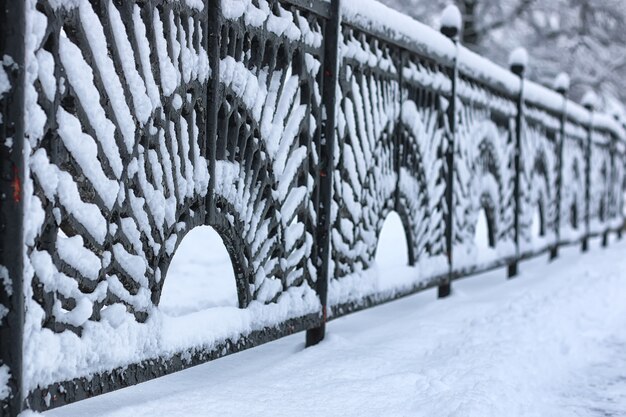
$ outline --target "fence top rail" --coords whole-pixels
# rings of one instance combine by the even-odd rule
[[[569,121],[587,127],[591,124],[594,129],[610,132],[622,140],[626,140],[626,131],[622,125],[612,116],[605,113],[593,112],[593,117],[590,111],[572,100],[566,99],[560,94],[544,86],[534,82],[529,81],[524,84],[524,100],[528,103],[534,105],[552,113],[561,115],[565,109],[565,115]]]
[[[519,95],[521,85],[520,78],[508,70],[498,65],[486,58],[470,50],[462,45],[459,46],[458,61],[459,72],[469,78],[472,78],[498,91],[507,96],[512,98]]]
[[[621,141],[626,141],[626,131],[622,125],[612,116],[608,114],[604,113],[594,113],[592,121],[593,128],[599,130],[610,132],[617,136]]]
[[[405,14],[390,8],[375,0],[341,0],[341,17],[343,22],[373,35],[379,37],[411,52],[419,54],[432,59],[445,66],[452,66],[456,55],[456,48],[454,42],[439,32]]]
[[[375,0],[341,0],[341,17],[344,22],[416,54],[433,60],[442,65],[450,67],[458,55],[458,66],[460,73],[485,85],[509,97],[519,96],[521,89],[520,78],[508,70],[461,45],[457,47],[453,41],[438,31],[414,19]],[[562,95],[549,88],[527,79],[524,83],[524,101],[557,115],[562,114],[565,108],[567,120],[587,127],[591,123],[593,128],[612,132],[621,140],[626,140],[626,131],[623,125],[612,116],[595,111],[592,118],[590,111],[579,104],[567,99],[566,107]],[[313,12],[325,18],[331,18],[330,0],[282,0]],[[236,1],[235,9],[246,8],[250,0]],[[222,0],[222,8],[229,11],[233,6],[229,0]]]
[[[285,2],[293,5],[302,9],[307,10],[325,18],[331,18],[331,9],[329,0],[284,0]]]
[[[458,53],[454,42],[436,30],[402,13],[380,3],[376,0],[342,0],[341,6],[342,20],[348,24],[393,43],[409,51],[432,59],[445,66],[452,66],[457,55],[460,74],[468,78],[473,79],[509,97],[515,97],[521,93],[521,78],[490,60],[468,49],[462,45],[458,45]],[[567,120],[587,127],[591,122],[594,128],[611,131],[622,140],[626,140],[626,130],[615,118],[607,114],[595,112],[591,118],[591,112],[578,103],[565,98],[557,92],[536,82],[524,80],[524,99],[526,103],[536,106],[556,115],[562,115],[565,108]]]
[[[589,111],[579,104],[565,98],[559,93],[538,83],[529,80],[524,83],[524,99],[527,103],[541,108],[549,112],[561,115],[565,109],[568,118],[573,122],[584,125],[588,125],[590,115]]]

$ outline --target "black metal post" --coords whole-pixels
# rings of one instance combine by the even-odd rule
[[[437,290],[437,298],[443,298],[448,297],[452,292],[453,253],[454,239],[454,165],[455,141],[457,125],[457,109],[456,105],[457,95],[457,89],[459,77],[459,38],[460,26],[444,26],[440,28],[441,33],[448,37],[456,45],[456,54],[453,61],[450,97],[450,101],[447,108],[448,124],[447,133],[448,141],[445,154],[446,162],[446,205],[447,211],[445,215],[446,243],[446,250],[448,257],[448,279],[444,282],[440,284]]]
[[[211,72],[211,76],[207,88],[207,93],[206,132],[207,138],[205,143],[207,144],[206,155],[208,160],[209,180],[209,185],[206,200],[206,221],[210,224],[215,221],[215,177],[216,155],[218,115],[222,95],[220,88],[223,88],[219,82],[220,70],[221,16],[221,4],[220,0],[209,0],[208,5],[208,29],[207,27],[208,39],[207,51]]]
[[[518,261],[520,254],[519,245],[521,200],[520,179],[522,174],[521,171],[522,136],[523,132],[522,126],[524,119],[523,115],[524,105],[524,74],[525,66],[515,62],[510,69],[512,72],[520,77],[520,92],[518,98],[517,107],[515,137],[514,168],[515,175],[514,180],[514,241],[516,249],[516,254],[515,258],[508,266],[508,278],[512,278],[518,275]]]
[[[552,260],[557,258],[559,249],[560,239],[562,200],[563,162],[563,150],[565,138],[565,128],[567,121],[567,90],[566,86],[559,86],[557,92],[563,96],[563,108],[560,120],[560,131],[557,144],[557,164],[556,187],[556,208],[555,231],[555,243],[550,252],[550,259]]]
[[[622,218],[622,213],[624,209],[624,196],[622,185],[624,178],[618,178],[619,183],[620,185],[617,197],[617,216]],[[617,240],[622,240],[624,229],[624,221],[617,230]],[[618,164],[622,164],[622,168],[624,168],[624,155],[623,151],[624,147],[622,146],[619,153]],[[626,123],[622,123],[622,128],[626,129]],[[625,138],[620,138],[620,141],[624,139]],[[622,169],[622,174],[624,171]]]
[[[0,402],[0,415],[15,416],[22,411],[24,394],[21,389],[22,379],[22,348],[24,317],[23,276],[23,192],[24,166],[23,161],[24,125],[25,23],[25,1],[0,0],[0,57],[4,57],[0,64],[0,71],[5,71],[11,88],[0,95],[0,114],[3,118],[0,122],[0,366],[10,368],[9,397]],[[2,311],[3,306],[8,309],[8,313]]]
[[[459,27],[453,26],[442,26],[440,31],[455,43],[456,47],[456,54],[453,65],[451,84],[451,91],[449,103],[447,110],[447,116],[449,125],[447,139],[448,137],[447,148],[445,153],[446,179],[446,194],[445,194],[447,210],[445,214],[445,228],[446,248],[449,266],[448,276],[447,280],[438,286],[438,298],[444,298],[449,296],[452,291],[451,286],[453,270],[454,218],[453,219],[454,205],[454,173],[455,139],[457,127],[457,109],[456,102],[457,98],[459,41]]]
[[[587,140],[585,146],[585,234],[583,238],[581,248],[582,252],[587,252],[589,248],[590,224],[590,203],[591,173],[591,148],[593,132],[593,117],[594,107],[592,102],[589,102],[584,105],[590,113],[590,117]]]
[[[612,181],[614,180],[615,160],[615,154],[617,151],[615,144],[617,139],[611,134],[611,140],[609,146],[609,157],[610,161],[609,172],[606,174],[604,188],[605,186],[605,198],[606,203],[604,206],[604,220],[608,223],[605,227],[602,239],[602,247],[604,248],[608,247],[609,241],[609,234],[611,230],[611,221],[613,218],[614,207],[613,209],[613,192]]]
[[[306,347],[315,345],[324,339],[327,316],[327,294],[328,288],[330,256],[331,214],[334,161],[334,150],[336,131],[336,119],[335,115],[336,101],[336,90],[338,78],[339,64],[338,60],[339,34],[341,27],[341,0],[331,0],[331,18],[327,21],[324,35],[323,82],[322,102],[323,106],[322,113],[326,115],[322,123],[322,136],[320,150],[319,168],[320,182],[320,194],[318,210],[317,239],[317,276],[316,289],[322,308],[322,322],[320,326],[306,331]]]
[[[401,165],[404,157],[402,140],[402,134],[396,129],[393,134],[392,140],[393,146],[393,169],[396,175],[395,189],[394,194],[394,209],[396,212],[400,212],[400,205],[401,194],[400,190],[401,178]],[[407,64],[408,58],[406,51],[404,51],[398,54],[399,68],[405,68]],[[402,71],[399,71],[398,78],[398,83],[402,92],[405,89]],[[408,252],[409,260],[409,265],[413,265],[414,260],[412,258],[412,251],[410,248]],[[399,95],[397,100],[399,108],[402,108],[403,95]]]
[[[619,205],[619,197],[616,192],[614,181],[619,181],[621,184],[621,179],[617,178],[617,161],[619,157],[618,141],[620,141],[620,138],[612,137],[610,157],[611,171],[609,186],[609,195],[611,220],[619,218],[621,213],[621,208]],[[621,239],[621,227],[615,230],[617,239]],[[616,117],[618,123],[620,123],[619,119]],[[610,224],[609,231],[612,229]]]

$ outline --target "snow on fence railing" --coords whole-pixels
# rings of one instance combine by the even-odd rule
[[[326,320],[431,287],[438,287],[440,297],[450,294],[452,280],[507,264],[512,277],[520,260],[549,251],[555,258],[561,245],[580,243],[586,250],[589,237],[622,232],[626,133],[618,120],[567,100],[567,83],[560,77],[557,93],[523,78],[527,59],[517,51],[510,72],[458,44],[457,12],[448,8],[440,33],[374,1],[272,0],[24,1],[0,0],[0,301],[0,414],[13,416],[25,408],[44,410],[173,372],[306,329],[309,346],[323,339]],[[193,317],[169,317],[158,306],[170,262],[186,233],[200,225],[210,225],[221,235],[234,266],[239,307],[193,313]],[[407,235],[409,267],[392,280],[376,267],[374,260],[382,223],[392,210],[399,214]],[[477,246],[475,237],[479,217],[487,220],[489,248]],[[190,332],[192,322],[206,323]]]

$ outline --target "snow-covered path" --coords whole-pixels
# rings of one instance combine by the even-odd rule
[[[548,264],[545,256],[522,264],[522,274],[518,280],[506,281],[501,270],[456,283],[454,295],[447,300],[436,300],[433,290],[330,322],[328,339],[317,347],[303,349],[304,334],[300,334],[157,380],[45,413],[46,417],[75,416],[103,417],[186,416],[406,416],[619,416],[626,415],[626,242],[612,243],[609,249],[602,251],[594,241],[590,254],[580,258],[578,248],[568,248],[556,262]]]

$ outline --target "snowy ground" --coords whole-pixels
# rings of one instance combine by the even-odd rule
[[[558,261],[548,264],[545,257],[523,263],[521,278],[510,281],[504,279],[505,271],[498,271],[455,283],[453,296],[445,300],[435,300],[435,291],[429,291],[334,321],[329,324],[327,340],[314,348],[303,349],[304,334],[299,334],[160,379],[45,413],[45,417],[237,416],[241,415],[302,416],[334,415],[355,416],[608,416],[626,416],[626,242],[613,243],[608,250],[602,250],[593,242],[591,253],[581,258],[578,248],[567,249]]]

